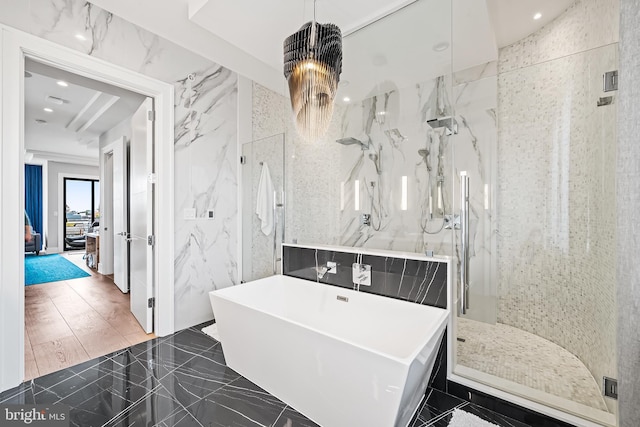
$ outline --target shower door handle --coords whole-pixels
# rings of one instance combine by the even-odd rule
[[[273,217],[274,221],[273,236],[273,274],[275,275],[277,272],[277,238],[278,220],[277,216],[278,212],[277,209],[278,205],[277,200],[277,193],[275,190],[273,193]]]
[[[469,177],[466,171],[461,171],[460,176],[461,206],[460,220],[461,242],[460,297],[460,314],[466,314],[466,311],[469,307]]]

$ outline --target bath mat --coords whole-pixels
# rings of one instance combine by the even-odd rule
[[[25,256],[25,286],[37,284],[67,280],[85,277],[89,277],[91,275],[56,253],[51,255],[29,255]]]
[[[460,409],[455,409],[452,414],[452,417],[448,425],[450,427],[498,427],[497,425],[484,420],[475,415],[471,414]]]
[[[220,342],[220,336],[219,338],[218,327],[215,323],[202,329],[202,332],[209,336],[213,338],[217,341]]]

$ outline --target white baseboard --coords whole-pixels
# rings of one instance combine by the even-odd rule
[[[47,254],[52,254],[61,253],[62,251],[57,247],[49,247],[44,250],[44,252]]]
[[[107,270],[105,265],[102,263],[98,263],[98,271],[100,274],[107,275],[114,274],[114,272],[112,268],[111,271],[109,271]]]

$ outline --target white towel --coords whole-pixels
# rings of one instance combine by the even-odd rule
[[[448,427],[498,427],[496,424],[486,421],[475,415],[467,412],[461,409],[455,409],[452,414]]]
[[[261,229],[264,234],[268,235],[273,231],[274,219],[273,205],[274,201],[274,189],[267,163],[264,161],[258,187],[257,194],[256,213],[261,221]]]

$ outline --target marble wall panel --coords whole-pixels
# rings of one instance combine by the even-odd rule
[[[176,328],[180,329],[205,321],[213,317],[207,295],[209,291],[237,284],[237,155],[237,75],[226,68],[213,64],[209,67],[189,74],[191,75],[175,83],[176,103],[175,111],[176,125],[175,160],[175,290]],[[196,220],[184,220],[184,209],[196,209]],[[207,210],[214,210],[214,219],[207,219]]]

